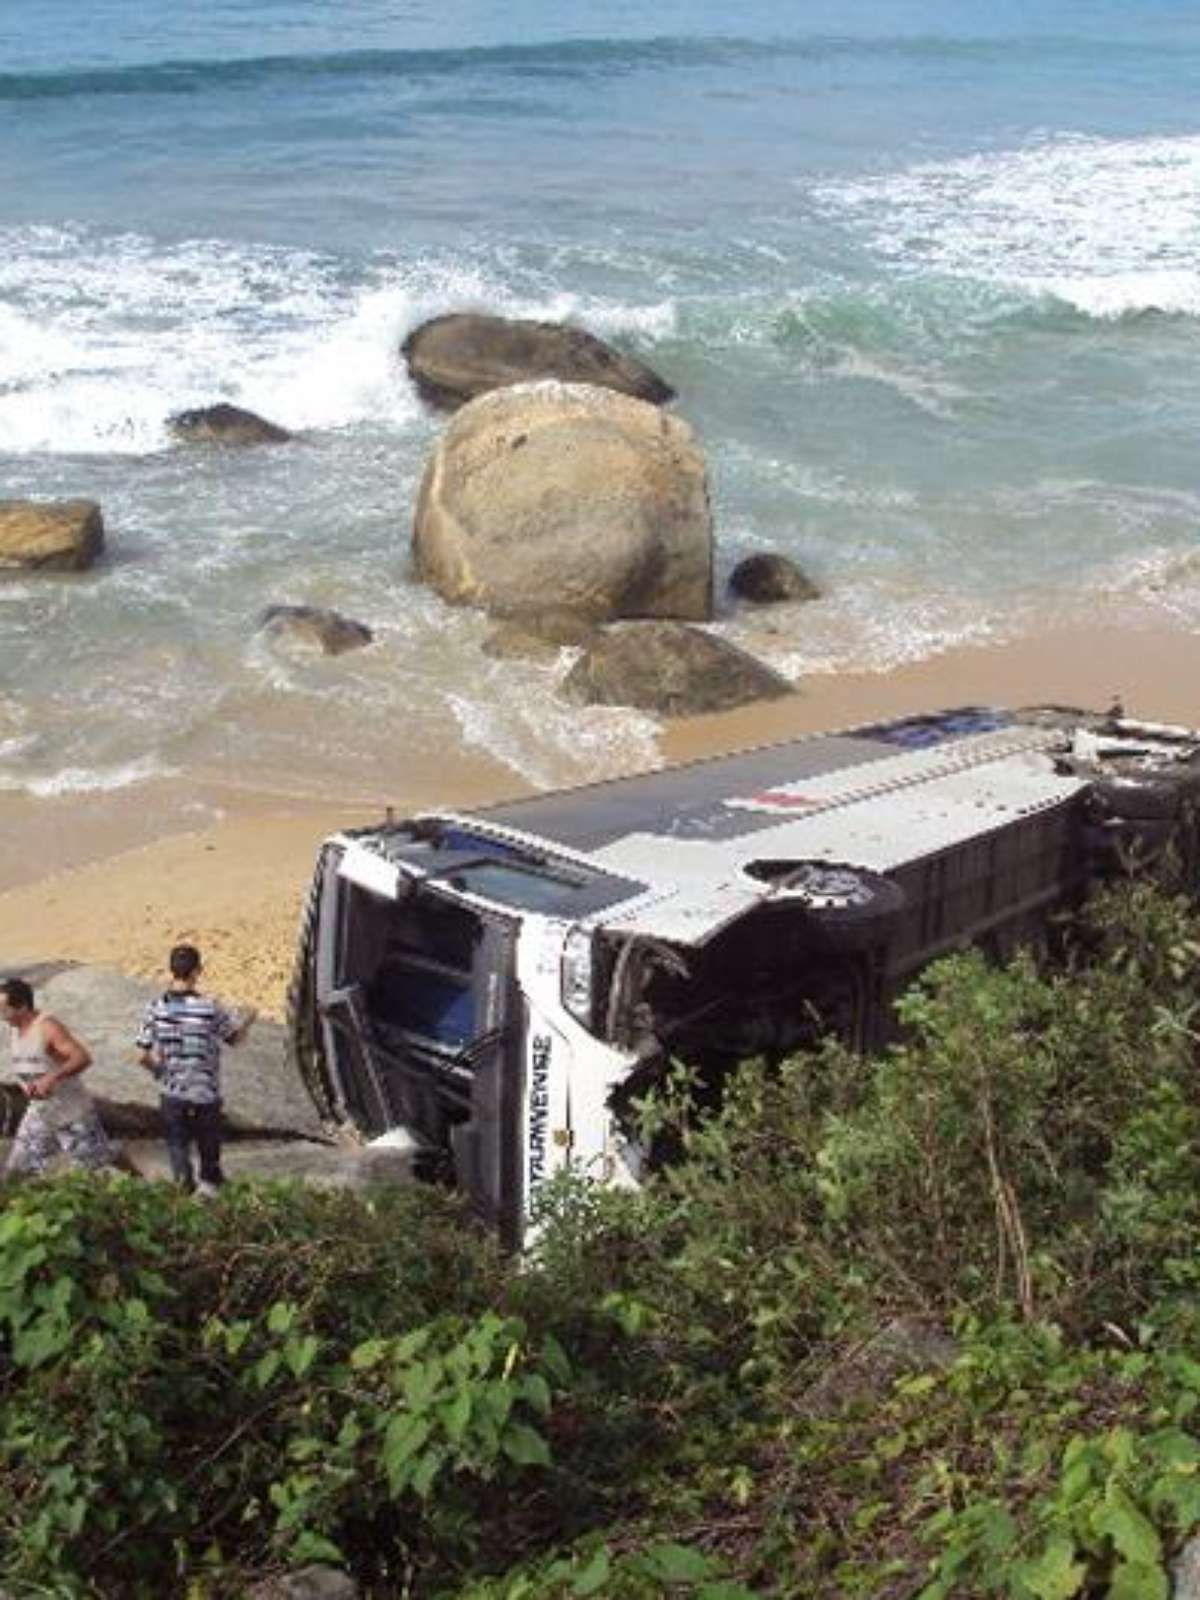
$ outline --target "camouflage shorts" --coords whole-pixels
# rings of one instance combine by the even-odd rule
[[[94,1170],[112,1163],[114,1152],[100,1119],[94,1110],[75,1120],[55,1126],[35,1102],[28,1107],[18,1128],[3,1173],[4,1178],[44,1173],[60,1154],[71,1167]]]

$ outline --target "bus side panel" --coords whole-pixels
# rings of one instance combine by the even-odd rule
[[[936,855],[910,863],[893,874],[905,891],[907,906],[892,939],[888,965],[895,977],[903,977],[937,955],[972,943],[1002,956],[1023,941],[1036,942],[1045,932],[1051,911],[1075,898],[1085,887],[1086,865],[1081,848],[1080,806],[1073,801],[1041,811]]]

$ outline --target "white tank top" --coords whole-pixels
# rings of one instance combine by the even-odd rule
[[[12,1069],[19,1080],[25,1085],[46,1073],[58,1070],[59,1064],[47,1051],[44,1034],[45,1016],[39,1016],[22,1035],[14,1026],[9,1029]],[[79,1119],[87,1114],[91,1107],[91,1099],[77,1074],[58,1083],[50,1099],[29,1100],[29,1107],[38,1107],[48,1125],[57,1126]]]

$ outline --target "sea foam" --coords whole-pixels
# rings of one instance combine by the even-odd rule
[[[1152,310],[1200,315],[1200,210],[1195,203],[1200,181],[1200,136],[1111,140],[1057,135],[1008,151],[911,166],[901,172],[816,184],[811,191],[825,216],[837,215],[866,234],[875,253],[914,273],[935,272],[1017,286],[1034,295],[1051,294],[1090,316],[1113,317]]]

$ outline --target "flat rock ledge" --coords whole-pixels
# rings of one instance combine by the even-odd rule
[[[105,531],[100,506],[87,498],[51,502],[0,500],[0,570],[30,571],[35,570],[71,572],[85,570],[93,564],[104,547]]]

